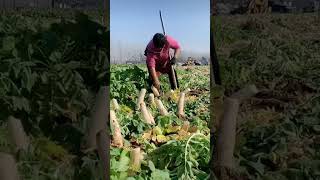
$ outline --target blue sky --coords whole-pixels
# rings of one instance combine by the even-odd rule
[[[210,50],[210,19],[209,15],[210,9],[210,0],[128,0],[110,0],[110,22],[111,44],[111,56],[118,56],[121,51],[122,57],[130,51],[134,52],[143,51],[145,47],[155,33],[162,32],[161,22],[159,15],[159,10],[161,10],[165,28],[167,34],[179,41],[184,52],[189,52],[209,54]]]

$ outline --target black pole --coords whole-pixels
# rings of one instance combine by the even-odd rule
[[[216,49],[214,41],[214,32],[212,27],[214,26],[213,21],[214,14],[215,16],[216,14],[215,10],[216,6],[216,2],[215,0],[211,0],[210,3],[211,10],[210,15],[210,51],[210,58],[212,71],[214,76],[215,84],[220,85],[222,85],[220,72],[220,68],[217,56]]]
[[[170,71],[172,79],[173,83],[172,81],[173,84],[172,85],[170,80],[170,84],[172,89],[176,89],[179,88],[178,80],[176,72],[172,64],[171,66],[170,64],[171,68],[171,73]],[[159,11],[161,23],[162,25],[163,33],[165,36],[165,30],[162,18],[161,11],[161,10]]]
[[[216,13],[216,0],[210,0],[210,11],[211,9],[210,16],[210,63],[211,61],[210,68],[210,72],[211,76],[210,81],[210,89],[214,88],[213,87],[213,81],[214,79],[216,85],[222,85],[220,73],[220,68],[217,56],[214,40],[214,32],[212,27],[214,26],[213,22],[213,18]],[[213,162],[214,162],[215,153],[217,153],[214,151],[216,139],[214,132],[214,129],[213,122],[218,119],[214,119],[211,115],[210,120],[210,147],[211,154],[210,163],[210,179],[215,179]],[[212,112],[214,104],[213,98],[210,98],[210,108]],[[212,79],[212,73],[214,77]],[[212,95],[211,93],[210,96]]]
[[[220,85],[222,85],[220,72],[220,68],[216,52],[214,40],[213,33],[214,32],[210,33],[210,35],[211,43],[210,41],[211,47],[211,56],[210,60],[211,58],[211,63],[212,63],[211,67],[213,71],[214,76],[215,84]]]
[[[165,31],[163,22],[162,18],[161,11],[159,11],[161,21],[163,32],[164,36],[165,35]]]

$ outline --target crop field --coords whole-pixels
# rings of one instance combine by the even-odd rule
[[[261,15],[249,16],[220,16],[215,18],[213,28],[222,78],[223,85],[210,88],[210,73],[209,66],[177,67],[180,89],[171,93],[168,79],[165,75],[160,78],[163,93],[159,98],[150,96],[151,91],[146,92],[142,102],[138,100],[146,87],[148,74],[145,65],[112,65],[109,79],[108,65],[105,60],[109,52],[109,39],[107,31],[101,24],[103,17],[95,12],[87,16],[71,12],[26,10],[19,12],[0,12],[0,159],[5,152],[15,158],[21,179],[78,180],[91,180],[102,179],[104,170],[96,152],[83,152],[83,139],[86,135],[91,112],[94,105],[94,97],[100,86],[110,82],[110,90],[111,102],[111,122],[110,175],[112,180],[146,180],[209,179],[210,167],[209,162],[211,153],[215,153],[215,147],[210,153],[210,145],[215,145],[215,140],[210,142],[210,127],[214,127],[213,136],[217,136],[217,117],[224,98],[252,83],[257,86],[259,93],[241,103],[237,120],[236,142],[234,151],[235,165],[231,175],[240,180],[250,179],[277,180],[320,179],[320,19],[318,14]],[[27,136],[19,134],[19,126],[11,121],[10,116],[20,120]],[[28,148],[20,151],[15,148],[24,146],[25,136],[28,141]],[[184,101],[180,100],[181,92],[185,92]],[[23,137],[18,141],[14,141],[18,136]],[[210,97],[214,103],[210,107]]]
[[[169,92],[169,80],[167,76],[161,76],[160,82],[164,93],[159,98],[155,98],[155,101],[160,100],[168,113],[163,115],[157,105],[148,99],[151,92],[147,92],[144,99],[147,108],[154,118],[155,124],[148,124],[141,111],[136,109],[140,90],[147,87],[147,83],[148,73],[145,65],[133,66],[135,65],[113,65],[111,68],[111,79],[110,92],[111,98],[116,99],[119,105],[118,109],[112,102],[111,107],[115,112],[116,118],[121,129],[120,140],[124,138],[124,141],[119,143],[119,139],[116,139],[116,128],[112,129],[113,138],[111,150],[111,179],[155,179],[159,180],[176,179],[205,179],[209,176],[210,142],[210,131],[208,127],[210,112],[209,110],[210,100],[209,82],[210,76],[209,66],[193,67],[178,67],[177,72],[179,80],[180,89],[173,92]],[[184,109],[185,119],[181,118],[177,115],[180,92],[190,89],[185,95]]]
[[[227,96],[249,84],[255,84],[260,91],[256,96],[245,101],[241,105],[237,121],[236,147],[234,152],[235,160],[235,175],[241,179],[271,179],[275,180],[312,179],[320,179],[320,93],[320,18],[318,14],[297,14],[277,15],[268,15],[242,16],[217,17],[214,21],[214,33],[221,70],[223,86],[214,88],[212,97],[216,97],[216,103],[212,105],[217,107],[222,97],[218,94],[223,94]]]
[[[0,141],[1,163],[6,157],[4,153],[10,154],[16,160],[19,176],[25,180],[45,179],[52,180],[65,180],[76,179],[80,180],[101,179],[103,170],[96,153],[83,153],[82,148],[82,140],[86,133],[88,121],[93,104],[93,98],[100,85],[105,84],[106,79],[104,75],[107,71],[105,62],[108,52],[106,30],[101,24],[102,15],[95,13],[88,16],[74,12],[70,10],[66,11],[24,10],[26,11],[2,11],[0,17],[0,105],[1,109],[0,118]],[[20,120],[26,135],[21,133],[19,123],[15,119]],[[4,166],[12,167],[10,163]]]
[[[223,85],[212,87],[210,96],[208,91],[203,90],[209,88],[209,67],[195,67],[184,69],[179,69],[178,74],[182,91],[188,88],[200,90],[198,95],[190,93],[186,99],[185,112],[189,118],[190,126],[187,134],[181,133],[185,124],[175,114],[177,110],[177,101],[174,97],[170,98],[165,94],[160,98],[169,112],[167,117],[159,115],[159,109],[152,106],[149,102],[146,94],[145,101],[155,120],[155,126],[145,123],[141,112],[135,109],[140,90],[146,87],[147,72],[144,66],[113,66],[111,74],[111,97],[117,99],[120,107],[115,114],[120,126],[122,136],[125,140],[121,148],[115,146],[120,144],[114,143],[111,149],[111,179],[208,179],[209,169],[209,127],[217,124],[216,117],[221,106],[223,99],[247,85],[254,84],[258,88],[259,93],[241,103],[240,109],[237,119],[236,141],[234,154],[235,162],[232,176],[236,179],[320,179],[320,173],[320,120],[320,80],[320,23],[318,14],[292,14],[290,15],[267,15],[216,17],[213,27],[221,71]],[[209,123],[209,97],[214,98],[211,115],[215,122]],[[168,92],[167,78],[161,80],[164,92]],[[139,163],[140,155],[144,159]],[[180,93],[175,92],[176,99]],[[214,137],[217,131],[214,127]],[[210,144],[215,146],[215,141]]]

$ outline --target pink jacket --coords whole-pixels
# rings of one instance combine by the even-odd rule
[[[148,44],[146,50],[146,55],[147,57],[146,62],[148,67],[151,68],[153,67],[158,69],[168,62],[170,59],[169,54],[169,50],[172,49],[179,49],[180,47],[179,43],[174,39],[171,37],[167,35],[166,34],[167,42],[163,48],[155,48],[152,39]]]

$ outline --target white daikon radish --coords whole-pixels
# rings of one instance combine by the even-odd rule
[[[148,99],[150,104],[153,105],[155,104],[155,102],[154,98],[155,100],[154,95],[155,94],[151,93],[150,92],[149,97]]]
[[[8,126],[11,139],[11,140],[15,147],[15,152],[17,152],[21,150],[27,150],[28,146],[28,140],[27,135],[26,135],[22,124],[20,120],[15,118],[12,116],[11,115],[8,119]]]
[[[144,89],[141,89],[137,102],[136,107],[137,110],[140,110],[140,105],[144,100],[144,98],[146,93],[146,89],[142,88]]]
[[[20,178],[18,172],[18,170],[17,165],[13,156],[9,154],[1,152],[0,153],[0,179],[3,180],[19,180]]]
[[[139,147],[136,148],[131,150],[130,157],[130,165],[134,171],[139,171],[141,164],[141,158],[142,160],[141,156],[140,149]]]
[[[116,99],[112,99],[112,104],[113,108],[115,111],[120,110],[120,107]]]
[[[153,86],[151,86],[151,88],[153,92],[153,95],[154,93],[155,97],[159,97],[160,95],[159,91],[157,90],[158,89]]]
[[[114,131],[113,138],[113,144],[118,147],[123,147],[123,138],[121,133],[121,129],[116,116],[115,111],[111,110],[110,111],[110,119],[113,126]]]
[[[88,121],[88,128],[86,144],[84,151],[85,152],[92,151],[90,150],[96,149],[96,142],[97,134],[99,131],[107,129],[107,126],[109,118],[109,114],[107,110],[110,106],[109,91],[109,86],[102,86],[97,94],[95,104],[92,111],[90,121]]]
[[[184,112],[184,108],[185,94],[186,93],[182,92],[181,91],[180,96],[178,104],[178,112],[177,113],[178,117],[184,117],[185,116]]]
[[[236,131],[237,117],[239,109],[240,104],[238,99],[228,98],[226,98],[224,102],[224,111],[222,116],[221,117],[219,129],[218,138],[216,142],[216,150],[217,152],[215,156],[216,156],[215,165],[217,167],[226,167],[230,169],[234,168],[234,156],[233,156],[235,144],[236,136]]]
[[[146,123],[151,124],[152,124],[152,119],[151,121],[150,113],[148,111],[146,106],[144,102],[142,102],[141,105],[141,111],[143,118],[144,119]]]
[[[147,108],[148,114],[149,112],[149,117],[151,124],[155,124],[154,118],[150,110]]]
[[[160,99],[156,99],[155,102],[156,100],[156,104],[160,112],[160,114],[165,116],[169,114],[165,107],[164,106]]]
[[[130,169],[128,174],[131,176],[135,175],[136,173],[140,171],[141,165],[142,159],[143,161],[143,156],[141,152],[140,147],[138,147],[133,149],[132,149],[130,153]]]

